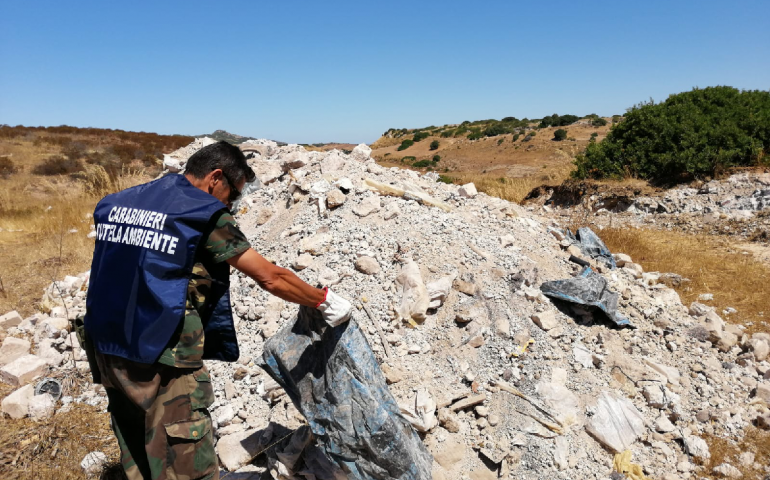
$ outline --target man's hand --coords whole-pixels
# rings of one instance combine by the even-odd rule
[[[337,295],[327,288],[325,300],[319,304],[317,308],[321,312],[326,323],[333,327],[342,324],[350,319],[352,311],[352,306],[349,301]]]

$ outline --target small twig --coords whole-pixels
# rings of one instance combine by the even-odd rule
[[[531,398],[502,380],[490,382],[501,389],[517,396],[523,399],[532,405],[533,407],[553,420],[561,427],[565,425],[559,419],[544,406],[539,404],[540,403]]]
[[[384,333],[380,324],[376,319],[366,304],[362,300],[362,305],[364,310],[367,314],[374,325],[379,335],[385,351],[387,357],[391,360],[392,356],[389,345],[385,337]]]

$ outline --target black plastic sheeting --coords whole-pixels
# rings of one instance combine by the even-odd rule
[[[589,227],[584,227],[577,230],[576,234],[572,234],[568,229],[565,236],[575,245],[579,247],[584,254],[591,258],[601,262],[611,269],[615,269],[616,265],[615,261],[610,251],[598,235],[596,235]]]
[[[569,279],[544,282],[540,288],[543,294],[551,298],[575,304],[591,307],[592,310],[600,312],[610,321],[618,326],[631,326],[629,320],[617,312],[618,298],[618,293],[611,291],[608,287],[606,279],[593,271],[590,267],[586,267],[579,276]]]
[[[431,480],[432,457],[408,421],[401,415],[399,407],[386,386],[386,382],[368,342],[354,319],[336,327],[329,327],[323,320],[318,310],[302,306],[296,320],[283,328],[265,343],[262,366],[284,389],[300,412],[304,415],[327,456],[338,464],[347,474],[349,479],[406,480]]]

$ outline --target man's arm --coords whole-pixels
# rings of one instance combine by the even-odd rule
[[[314,308],[325,300],[327,294],[324,290],[313,287],[302,280],[289,270],[275,265],[269,262],[253,249],[250,248],[240,254],[226,260],[230,265],[252,278],[266,291],[284,300]]]

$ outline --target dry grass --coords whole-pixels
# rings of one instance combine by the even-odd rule
[[[744,452],[749,452],[754,453],[755,458],[754,462],[763,465],[770,465],[770,432],[760,430],[754,427],[749,427],[740,442],[735,442],[719,437],[713,436],[704,436],[709,446],[711,456],[707,468],[709,471],[722,463],[727,462],[740,470],[743,475],[743,480],[760,479],[767,477],[751,467],[742,466],[737,457]]]
[[[45,287],[53,281],[69,274],[75,274],[89,270],[94,241],[87,238],[92,223],[90,216],[99,198],[108,193],[122,189],[149,179],[142,170],[122,168],[117,176],[110,177],[101,165],[85,165],[85,171],[75,176],[41,176],[31,173],[34,167],[53,155],[59,155],[62,147],[46,142],[35,141],[36,136],[28,137],[0,138],[0,154],[12,159],[18,171],[4,178],[0,176],[0,313],[15,309],[25,316],[36,311]]]
[[[490,175],[474,173],[454,174],[444,174],[458,184],[474,183],[478,191],[510,201],[519,203],[525,198],[527,194],[535,188],[545,184],[553,185],[561,183],[568,178],[572,169],[571,165],[553,166],[540,175],[516,178],[494,177]]]
[[[42,480],[81,479],[85,478],[80,466],[82,460],[90,451],[100,451],[106,454],[113,464],[120,458],[117,442],[109,426],[109,415],[97,408],[82,404],[75,404],[70,411],[58,414],[44,422],[37,422],[27,419],[16,420],[5,418],[0,433],[0,478],[11,478],[19,480]],[[0,397],[5,397],[13,388],[0,383]],[[114,478],[121,478],[113,473],[106,473],[101,479]]]
[[[676,288],[685,306],[696,300],[700,293],[711,293],[715,296],[713,302],[707,302],[720,312],[728,306],[738,310],[727,318],[729,322],[746,325],[747,332],[770,332],[767,318],[770,313],[770,297],[766,293],[766,286],[770,278],[770,268],[750,256],[734,250],[726,240],[708,236],[695,236],[659,230],[623,228],[605,228],[599,234],[612,252],[622,252],[629,255],[647,271],[673,272],[692,280]]]

